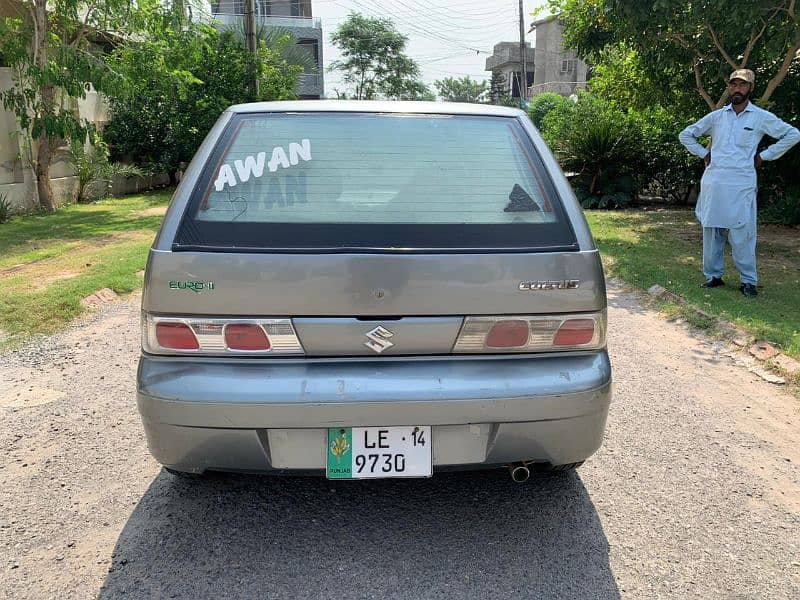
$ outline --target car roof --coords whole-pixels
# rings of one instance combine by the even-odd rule
[[[268,112],[357,112],[439,114],[448,115],[470,115],[516,117],[525,116],[525,112],[516,108],[482,104],[441,102],[391,101],[317,100],[262,102],[233,105],[229,108],[230,112],[241,114]]]

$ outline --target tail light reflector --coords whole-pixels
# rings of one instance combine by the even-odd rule
[[[527,345],[530,331],[528,320],[507,320],[505,321],[499,321],[493,325],[486,338],[485,344],[489,348],[519,348]]]
[[[232,350],[247,351],[264,351],[269,350],[271,346],[269,339],[264,330],[260,325],[252,323],[231,323],[224,326],[224,336],[227,347]]]
[[[595,321],[592,319],[571,319],[563,322],[555,336],[553,343],[556,346],[573,346],[587,344],[593,340],[595,329]]]
[[[454,353],[531,352],[548,352],[574,350],[591,350],[605,348],[606,311],[588,314],[512,316],[466,316],[453,349]]]
[[[199,343],[193,331],[187,324],[179,322],[158,322],[155,327],[156,339],[161,347],[174,350],[199,350]]]
[[[304,351],[290,318],[211,318],[160,316],[143,313],[142,326],[142,346],[144,351],[151,354],[172,355],[188,354],[216,356],[242,356],[245,351],[249,355],[263,356],[282,355],[303,355]]]

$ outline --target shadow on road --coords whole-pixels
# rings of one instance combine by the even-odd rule
[[[330,482],[320,478],[220,476],[207,480],[185,482],[163,472],[154,481],[133,512],[117,542],[112,566],[99,598],[138,597],[346,598],[538,598],[543,597],[620,598],[608,560],[608,544],[597,514],[579,475],[572,473],[514,485],[505,471],[438,474],[431,480]]]

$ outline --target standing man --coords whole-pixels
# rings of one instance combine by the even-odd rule
[[[756,197],[757,187],[756,169],[764,162],[778,159],[800,140],[800,131],[769,112],[754,105],[750,101],[755,79],[753,71],[741,68],[729,76],[728,91],[731,103],[723,108],[710,113],[680,133],[679,139],[689,152],[704,159],[706,169],[701,180],[701,188],[696,209],[696,214],[703,228],[703,271],[707,280],[702,286],[710,289],[723,285],[724,254],[726,237],[731,246],[734,263],[740,275],[742,293],[747,297],[757,297],[756,247],[757,219]],[[764,134],[779,140],[760,153],[755,153]],[[712,138],[713,152],[700,144],[697,138],[708,135]]]

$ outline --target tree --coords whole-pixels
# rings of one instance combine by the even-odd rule
[[[35,171],[37,182],[37,202],[44,210],[53,211],[56,207],[50,181],[50,167],[56,150],[68,139],[82,144],[92,126],[78,116],[75,101],[85,97],[89,85],[101,93],[114,88],[119,81],[104,59],[103,46],[139,30],[143,16],[151,5],[146,2],[137,4],[122,0],[106,0],[99,2],[80,0],[61,0],[55,3],[44,0],[25,0],[21,4],[25,11],[23,16],[0,18],[0,53],[11,70],[13,86],[0,93],[4,107],[16,114],[23,136],[23,157]]]
[[[346,19],[331,36],[332,41],[341,51],[342,59],[333,62],[329,69],[341,71],[346,84],[353,87],[352,98],[357,99],[375,99],[381,97],[391,99],[402,99],[410,95],[422,95],[424,85],[418,82],[420,70],[416,62],[405,54],[407,37],[396,30],[392,21],[388,19],[367,17],[357,12],[351,12]]]
[[[612,44],[623,42],[634,49],[646,70],[663,81],[676,81],[662,75],[690,76],[693,87],[709,108],[720,108],[726,101],[725,80],[731,71],[742,68],[752,68],[766,83],[758,103],[766,104],[797,61],[800,48],[800,23],[795,0],[660,0],[651,4],[635,0],[550,0],[551,9],[559,13],[566,26],[565,35],[568,43],[586,57],[596,57],[598,52]]]
[[[493,71],[491,77],[489,85],[489,90],[490,102],[495,105],[504,104],[503,100],[509,96],[508,89],[508,84],[505,75],[498,71]]]
[[[114,51],[111,61],[116,70],[125,77],[127,88],[111,96],[111,120],[104,133],[115,159],[132,160],[153,170],[168,172],[173,180],[182,162],[188,162],[220,114],[232,104],[262,100],[294,99],[299,74],[313,65],[313,58],[294,44],[294,40],[286,31],[260,29],[257,33],[260,39],[258,54],[255,58],[246,49],[241,31],[236,28],[220,31],[208,25],[174,21],[167,12],[154,21],[147,38]],[[255,97],[249,83],[254,69],[259,75],[260,96]]]
[[[441,80],[434,81],[434,85],[437,89],[440,96],[444,101],[474,103],[482,103],[486,101],[488,96],[489,86],[489,82],[478,82],[467,76],[460,78],[447,77]]]

